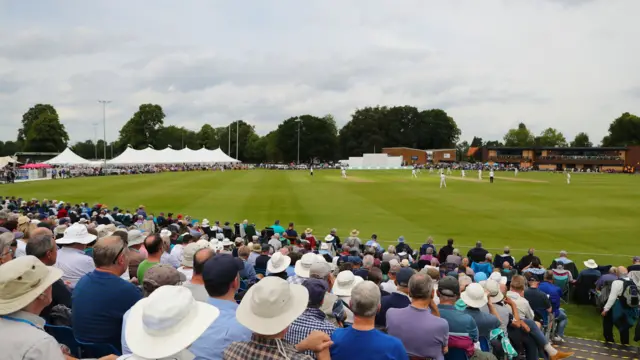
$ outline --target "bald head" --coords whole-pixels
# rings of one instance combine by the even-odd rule
[[[53,236],[53,235],[52,231],[48,228],[43,227],[39,227],[30,232],[30,236],[32,237],[40,235],[46,235]]]
[[[94,254],[94,260],[96,267],[107,267],[114,264],[119,256],[126,253],[127,251],[126,245],[119,236],[108,236],[98,240],[93,248]]]
[[[618,269],[618,273],[619,277],[622,277],[628,274],[628,272],[627,268],[623,266],[619,266]]]
[[[215,255],[214,251],[209,248],[205,248],[197,251],[194,256],[194,275],[201,275],[203,271],[205,262]]]

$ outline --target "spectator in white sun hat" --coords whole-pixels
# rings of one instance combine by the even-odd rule
[[[203,302],[197,302],[192,296],[190,291],[184,287],[167,285],[157,289],[148,297],[140,301],[131,309],[125,330],[127,342],[134,355],[124,355],[119,359],[155,359],[170,358],[180,360],[192,359],[195,357],[187,349],[218,317],[220,313],[216,307]]]
[[[58,253],[57,258],[56,267],[63,271],[62,279],[66,285],[73,289],[82,276],[95,270],[95,265],[93,259],[85,254],[84,251],[88,244],[94,241],[97,237],[88,232],[86,226],[76,223],[66,229],[62,238],[56,240],[57,245],[62,246]]]
[[[345,306],[346,319],[345,322],[352,325],[354,319],[353,316],[353,312],[348,308],[351,297],[351,292],[355,286],[364,281],[364,279],[359,276],[355,276],[351,271],[346,270],[339,273],[334,283],[332,290],[333,294],[337,296],[342,301]]]
[[[295,271],[295,275],[287,278],[287,281],[292,284],[301,284],[306,279],[310,277],[309,273],[312,265],[318,261],[318,255],[311,253],[305,253],[296,263],[294,271]]]
[[[275,252],[267,262],[267,276],[274,276],[282,278],[284,280],[286,280],[288,276],[286,271],[291,262],[291,257],[284,255],[280,252]]]
[[[183,252],[183,259],[181,263],[182,266],[176,269],[186,277],[186,281],[190,281],[193,275],[194,257],[196,252],[201,248],[208,247],[208,243],[206,244],[207,246],[202,247],[203,244],[193,243],[189,243],[191,244],[186,245]]]
[[[329,353],[328,349],[331,344],[330,337],[325,333],[315,331],[295,346],[284,339],[289,327],[306,309],[309,299],[309,294],[306,288],[301,285],[291,284],[277,277],[267,277],[250,288],[240,304],[236,315],[239,323],[243,325],[253,332],[251,341],[245,342],[235,342],[228,346],[224,352],[223,360],[265,359],[311,360],[310,356],[303,354],[302,351],[310,350],[315,352],[319,359],[329,359]]]

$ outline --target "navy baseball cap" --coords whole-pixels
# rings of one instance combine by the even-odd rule
[[[314,306],[320,306],[324,299],[326,293],[328,289],[328,284],[325,280],[312,278],[310,278],[305,280],[302,284],[308,291],[309,295],[309,305]]]
[[[239,258],[235,258],[228,254],[218,254],[205,262],[203,272],[202,274],[204,282],[208,284],[219,284],[224,285],[232,283],[238,275],[239,271],[244,270],[244,264]]]
[[[406,287],[408,287],[408,284],[410,279],[414,274],[414,270],[408,267],[403,267],[405,268],[401,268],[401,270],[397,272],[396,276],[396,280],[399,286]]]

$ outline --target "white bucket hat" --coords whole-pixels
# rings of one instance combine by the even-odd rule
[[[145,238],[145,233],[139,230],[129,230],[128,233],[128,245],[129,247],[141,244],[144,242]]]
[[[7,315],[22,309],[31,303],[50,286],[55,282],[62,277],[63,273],[61,269],[46,266],[34,256],[27,255],[17,258],[2,265],[0,273],[0,315]]]
[[[294,270],[296,275],[303,278],[309,278],[309,272],[312,264],[318,260],[315,254],[311,253],[307,253],[302,256],[300,260],[297,261]]]
[[[508,279],[507,278],[506,276],[502,276],[499,272],[492,272],[490,276],[489,275],[489,279],[493,280],[499,284],[503,284],[504,285],[506,284]]]
[[[139,301],[132,308],[125,329],[125,338],[129,347],[135,355],[145,358],[152,359],[168,357],[184,350],[200,337],[203,332],[219,317],[219,309],[205,302],[196,301],[193,297],[190,290],[182,286],[174,286],[166,285],[155,290],[150,296]]]
[[[340,272],[336,278],[332,291],[334,295],[341,296],[351,296],[351,292],[354,287],[365,280],[361,276],[355,276],[349,269],[344,271]]]
[[[183,254],[183,258],[181,264],[183,266],[189,267],[193,267],[194,257],[195,253],[199,250],[199,245],[196,243],[190,243],[184,247]]]
[[[270,273],[279,273],[285,271],[291,262],[291,258],[279,252],[275,252],[267,262],[267,271]]]
[[[209,227],[210,224],[208,219],[203,219],[201,225],[203,227]]]
[[[82,244],[89,244],[97,238],[95,235],[88,233],[86,226],[81,224],[76,223],[67,228],[64,232],[64,236],[56,241],[56,243],[61,245],[77,243]]]
[[[330,235],[327,235],[324,239],[325,242],[330,242],[334,240],[335,238],[335,237],[329,234]]]
[[[225,237],[221,243],[222,246],[230,246],[234,244],[230,239],[226,238]]]
[[[476,283],[472,283],[467,286],[464,292],[460,296],[464,303],[471,307],[476,308],[480,308],[487,304],[488,301],[487,296],[482,285]]]
[[[262,335],[272,335],[277,334],[286,328],[305,311],[307,307],[309,296],[307,289],[303,285],[291,284],[284,280],[278,277],[269,276],[263,279],[248,290],[237,309],[236,314],[236,318],[239,323],[256,333]]]
[[[484,288],[489,292],[488,297],[489,295],[489,301],[491,301],[491,303],[497,303],[503,300],[504,296],[500,290],[500,286],[499,283],[492,279],[490,279],[485,282]]]
[[[587,268],[594,269],[598,267],[597,263],[592,259],[588,259],[590,260],[584,261],[584,264]]]

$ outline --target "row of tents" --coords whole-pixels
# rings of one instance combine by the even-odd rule
[[[160,150],[149,147],[142,150],[138,150],[128,147],[123,153],[113,159],[105,161],[107,165],[129,165],[152,164],[186,164],[236,163],[240,162],[224,153],[220,148],[213,150],[209,150],[205,148],[194,150],[187,148],[176,150],[170,147]],[[73,152],[70,148],[66,148],[62,153],[43,163],[51,165],[101,166],[104,164],[104,161],[91,161],[83,158]]]

